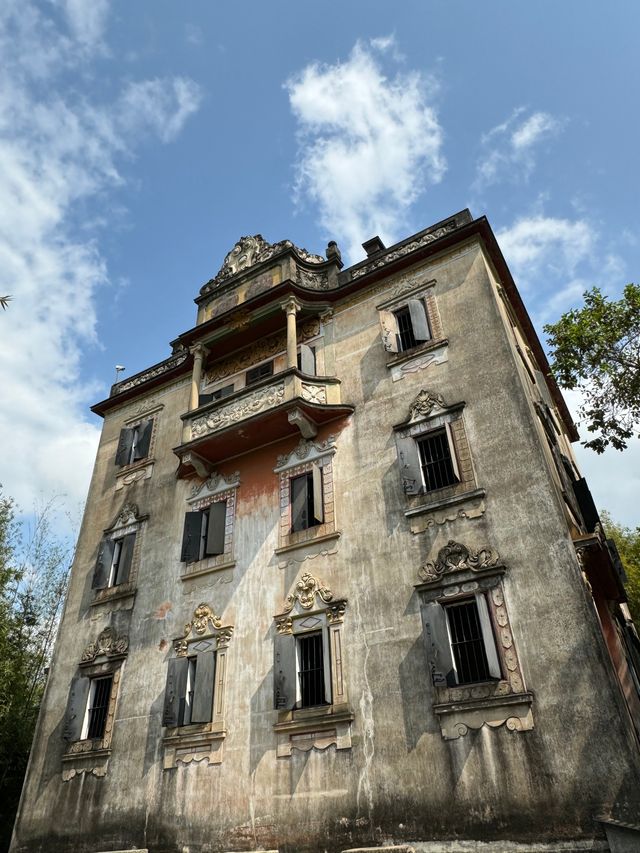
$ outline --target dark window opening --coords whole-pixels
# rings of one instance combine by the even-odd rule
[[[234,393],[234,384],[230,384],[212,392],[199,394],[198,406],[203,406],[213,401],[222,399]]]
[[[300,707],[304,708],[317,706],[326,703],[324,679],[324,669],[323,640],[322,633],[314,633],[297,637],[298,651],[298,668],[300,699]]]
[[[307,375],[316,376],[316,352],[315,347],[312,347],[302,344],[297,354],[297,368],[299,370]]]
[[[180,697],[178,715],[178,726],[189,725],[191,721],[195,688],[197,661],[197,657],[190,657],[188,660],[187,678],[184,695]]]
[[[291,531],[295,532],[309,528],[322,523],[322,517],[318,518],[314,508],[317,504],[318,512],[321,516],[322,496],[320,492],[314,502],[314,479],[313,472],[307,472],[292,479],[290,484],[291,492]],[[316,477],[316,481],[321,493],[320,477]]]
[[[413,328],[409,307],[405,307],[395,312],[398,331],[398,351],[404,351],[412,348],[417,345]]]
[[[87,733],[86,737],[89,739],[101,739],[104,735],[105,730],[112,683],[112,675],[108,677],[93,679],[91,683],[89,694],[89,700],[87,710]]]
[[[247,370],[246,375],[246,385],[250,385],[255,383],[266,377],[273,375],[273,361],[269,361]]]
[[[117,539],[114,542],[113,563],[112,561],[111,576],[109,586],[116,586],[122,582],[123,554],[123,549],[124,539]]]
[[[448,605],[445,609],[448,621],[451,643],[451,647],[454,659],[458,684],[465,684],[490,680],[491,676],[476,601],[472,600],[456,604]]]
[[[457,480],[451,455],[451,450],[445,429],[433,432],[424,438],[417,440],[425,490],[430,491],[454,484]]]

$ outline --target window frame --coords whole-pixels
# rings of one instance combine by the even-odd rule
[[[149,517],[140,513],[137,504],[125,503],[109,528],[105,529],[104,534],[98,546],[91,584],[93,595],[92,606],[114,599],[135,595],[141,554],[143,546],[144,523]],[[119,563],[115,566],[116,549],[119,553]],[[108,559],[108,566],[105,565],[105,555]],[[126,575],[122,575],[126,566]]]
[[[376,305],[379,318],[383,346],[393,362],[412,357],[423,349],[445,343],[443,332],[435,296],[435,279],[405,288],[405,292]],[[400,327],[401,319],[408,322],[408,329],[403,331]],[[409,346],[404,339],[408,330],[410,337]]]
[[[237,497],[237,490],[240,484],[239,471],[232,474],[223,476],[213,471],[206,480],[196,483],[192,488],[191,493],[186,502],[187,506],[183,522],[182,535],[182,542],[178,556],[181,567],[181,580],[228,568],[235,566],[234,551],[234,534]],[[224,527],[222,532],[223,546],[222,553],[217,554],[203,555],[200,548],[198,559],[185,561],[185,544],[189,513],[201,513],[208,511],[210,516],[212,506],[225,502]]]
[[[80,740],[95,740],[102,741],[105,733],[108,716],[108,712],[113,686],[113,672],[92,677],[90,681],[84,718],[81,731]],[[109,681],[109,688],[104,705],[99,708],[103,711],[103,716],[98,734],[90,734],[94,718],[94,714],[96,710],[96,706],[92,704],[95,700],[98,682]]]
[[[415,440],[417,448],[422,484],[421,494],[430,494],[439,490],[453,486],[461,481],[460,470],[458,462],[455,443],[450,422],[445,420],[442,425],[429,430],[416,436]],[[449,482],[438,485],[430,488],[425,470],[428,463],[425,463],[423,456],[423,448],[427,441],[432,440],[441,434],[444,434],[449,455],[446,461],[450,463],[451,473],[452,478]]]
[[[456,686],[461,687],[489,683],[499,680],[503,677],[503,670],[498,655],[495,637],[495,628],[492,622],[485,593],[479,592],[472,595],[463,595],[441,603],[445,614],[449,643],[451,650],[453,672]],[[457,607],[473,604],[477,616],[481,645],[484,656],[484,663],[486,667],[486,677],[477,679],[461,679],[459,672],[459,664],[455,649],[456,643],[452,634],[453,630],[450,615]]]
[[[273,376],[275,368],[274,359],[269,359],[253,366],[249,368],[245,371],[245,387],[250,387],[257,384],[263,380]]]
[[[153,416],[139,419],[131,423],[126,423],[120,430],[115,458],[115,466],[122,470],[151,461],[154,444],[157,417]],[[138,449],[142,443],[143,451],[139,454]]]

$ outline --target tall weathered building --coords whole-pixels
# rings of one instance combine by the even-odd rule
[[[577,433],[489,225],[464,211],[387,249],[377,237],[364,244],[367,259],[345,270],[334,242],[323,259],[284,241],[271,246],[259,236],[241,239],[197,297],[197,324],[174,341],[170,358],[113,386],[110,397],[94,407],[104,424],[62,623],[14,835],[14,853],[89,853],[130,849],[175,853],[269,850],[296,853],[371,848],[425,851],[640,850],[639,703],[633,660],[637,638],[626,618],[621,570],[570,452]]]

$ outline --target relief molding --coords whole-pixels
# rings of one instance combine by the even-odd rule
[[[497,553],[489,548],[481,548],[474,552],[464,545],[453,540],[449,540],[447,544],[439,550],[435,562],[427,562],[418,570],[418,574],[423,583],[428,583],[439,580],[445,574],[467,570],[475,572],[498,565],[499,557]]]
[[[127,654],[129,643],[129,639],[128,635],[117,635],[113,628],[107,626],[98,636],[97,640],[90,643],[84,650],[81,656],[81,664],[89,664],[94,662],[96,658],[102,655],[112,659],[121,657]]]
[[[316,602],[316,597],[321,602],[327,604],[331,602],[333,598],[333,594],[329,588],[322,585],[320,581],[308,572],[305,572],[297,582],[292,593],[287,595],[283,609],[283,613],[290,613],[297,601],[303,609],[311,609]]]
[[[191,438],[194,439],[243,420],[267,408],[273,408],[279,405],[284,401],[285,391],[284,381],[279,383],[256,390],[243,398],[192,420],[191,425]]]
[[[278,472],[284,469],[305,462],[315,460],[329,453],[335,452],[336,448],[336,443],[335,436],[331,435],[325,440],[317,442],[302,438],[293,450],[286,454],[278,455],[274,472]]]
[[[218,648],[227,647],[234,631],[233,626],[223,626],[221,618],[217,616],[211,607],[207,603],[202,603],[195,608],[193,618],[185,624],[183,636],[174,640],[173,645],[178,657],[187,657],[189,643],[204,637],[216,637]]]

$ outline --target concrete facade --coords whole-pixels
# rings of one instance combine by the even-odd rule
[[[66,853],[144,849],[154,853],[218,853],[257,850],[310,853],[387,847],[399,851],[610,850],[604,820],[620,821],[639,851],[640,780],[636,677],[612,621],[624,596],[614,558],[588,505],[571,452],[575,431],[488,224],[464,211],[388,249],[369,240],[366,261],[344,270],[334,243],[324,259],[283,244],[243,237],[198,297],[198,324],[175,341],[170,359],[114,386],[110,398],[94,407],[105,419],[65,608],[12,843],[12,853]],[[483,638],[495,651],[497,673],[472,684],[445,677],[435,622],[451,603],[473,601],[487,610]],[[167,726],[172,690],[185,697],[167,675],[197,653],[216,661],[208,722]],[[414,487],[404,453],[435,432],[447,437],[455,471],[450,483],[437,489]],[[185,515],[225,501],[223,542],[215,555],[183,561]],[[307,630],[322,638],[326,704],[299,706],[300,638]],[[100,545],[136,533],[126,581],[93,588]],[[86,703],[79,690],[102,675],[112,679],[102,736],[86,737]],[[393,324],[412,299],[421,303],[428,319],[428,340],[399,351]],[[317,523],[292,532],[292,478],[320,476],[314,483]],[[124,436],[152,421],[145,456],[115,465]],[[314,349],[315,371],[303,373],[294,363],[301,344]],[[247,370],[271,360],[274,372],[247,386]],[[229,397],[199,397],[234,383]],[[199,657],[194,682],[205,670]]]

